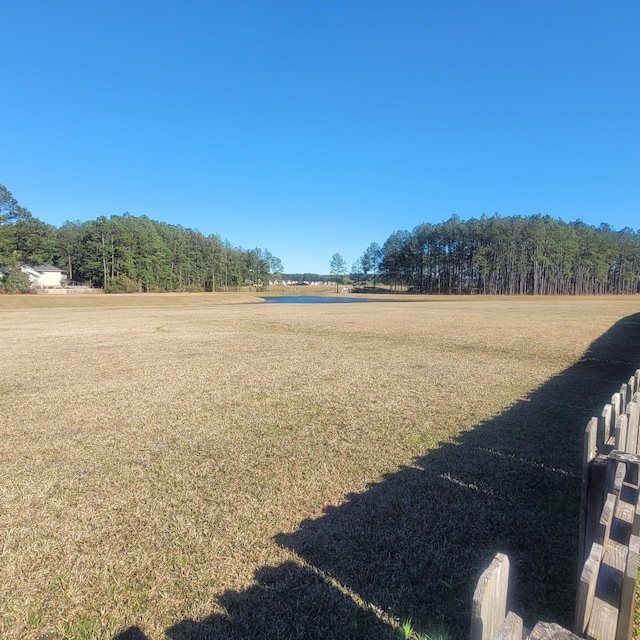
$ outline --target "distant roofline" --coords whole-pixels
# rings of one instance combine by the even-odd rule
[[[35,271],[44,272],[58,272],[62,273],[63,272],[60,268],[50,265],[37,265],[30,268],[34,269]]]

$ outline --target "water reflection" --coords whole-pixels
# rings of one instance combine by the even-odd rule
[[[317,304],[320,303],[352,303],[375,302],[379,302],[379,300],[372,299],[340,296],[303,296],[305,295],[287,296],[283,296],[276,297],[264,297],[265,301],[269,303]]]

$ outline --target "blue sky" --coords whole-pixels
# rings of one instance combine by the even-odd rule
[[[37,217],[53,225],[128,212],[222,236],[235,246],[267,248],[281,259],[286,272],[328,272],[331,255],[339,251],[350,267],[372,241],[382,244],[393,231],[458,216],[547,214],[557,218],[640,229],[640,1],[540,0],[351,0],[155,0],[4,0],[2,11],[0,119],[0,181]]]

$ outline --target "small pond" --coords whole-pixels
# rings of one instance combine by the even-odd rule
[[[267,303],[300,304],[335,303],[354,303],[377,302],[379,300],[344,296],[310,296],[300,295],[290,296],[282,295],[284,296],[272,297],[268,297],[264,298]]]

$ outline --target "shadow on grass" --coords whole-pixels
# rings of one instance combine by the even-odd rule
[[[218,600],[229,615],[213,615],[201,621],[185,620],[167,630],[169,640],[240,638],[292,639],[297,638],[367,638],[378,640],[403,636],[374,611],[378,610],[397,620],[411,619],[414,630],[427,633],[436,628],[446,629],[451,638],[464,638],[468,632],[471,596],[480,570],[497,550],[508,553],[512,562],[513,596],[510,606],[530,624],[541,619],[571,627],[574,606],[583,431],[587,423],[640,365],[640,313],[624,318],[593,343],[578,363],[551,379],[505,412],[416,459],[411,467],[405,467],[337,507],[328,507],[321,518],[303,522],[295,533],[276,535],[276,542],[300,555],[308,567],[290,563],[258,570],[255,585],[241,592],[227,592]],[[145,635],[120,635],[119,640],[142,640]],[[473,379],[462,392],[474,394]],[[141,633],[135,627],[123,633]]]

